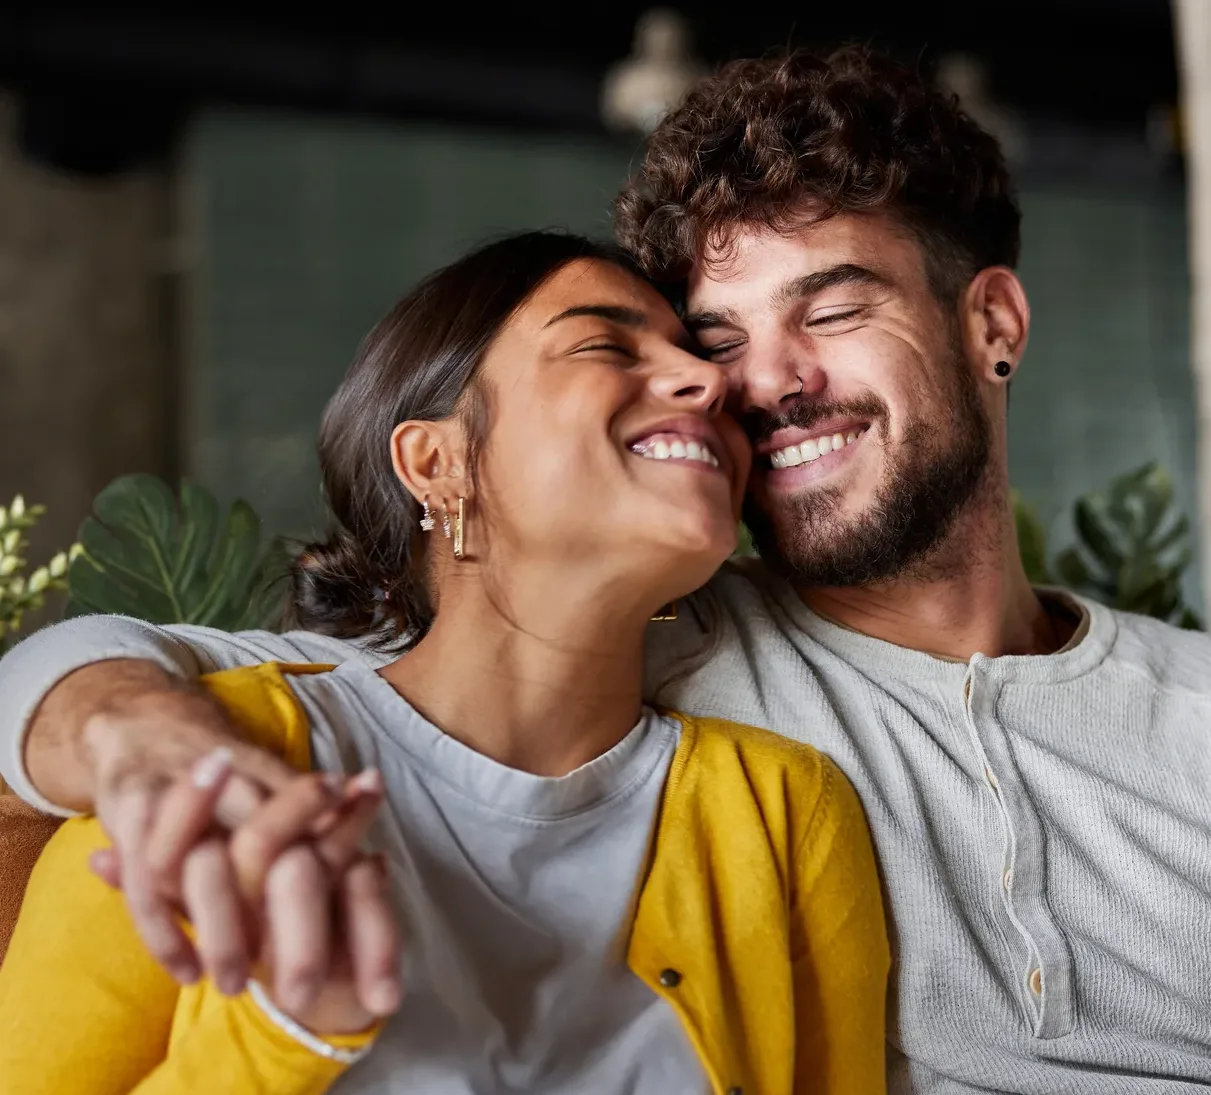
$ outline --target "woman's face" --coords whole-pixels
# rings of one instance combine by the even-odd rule
[[[585,259],[566,265],[533,294],[493,342],[480,368],[490,407],[488,433],[479,457],[476,511],[487,523],[488,551],[495,564],[501,557],[583,568],[628,582],[648,577],[654,594],[665,600],[686,594],[703,583],[735,547],[739,509],[750,465],[748,443],[735,421],[720,413],[726,387],[722,370],[700,358],[673,309],[652,287],[609,262]]]

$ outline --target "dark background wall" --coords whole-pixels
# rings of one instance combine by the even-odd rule
[[[641,5],[340,5],[282,17],[245,4],[238,14],[43,3],[0,8],[0,85],[7,105],[0,133],[0,440],[0,503],[18,489],[52,506],[40,543],[48,550],[69,539],[92,494],[121,471],[193,474],[224,494],[250,497],[274,530],[306,534],[320,514],[311,444],[320,408],[367,328],[412,281],[470,244],[507,229],[553,225],[605,234],[610,199],[633,163],[638,143],[606,134],[597,117],[601,78],[627,52]],[[1166,0],[1020,0],[1009,10],[938,0],[910,4],[870,1],[861,5],[684,4],[700,58],[709,64],[790,43],[817,46],[858,39],[886,47],[930,71],[948,51],[963,50],[987,62],[991,94],[1016,114],[1030,141],[1018,169],[1026,218],[1023,274],[1035,311],[1035,335],[1014,391],[1011,444],[1014,480],[1064,537],[1063,511],[1076,494],[1152,457],[1175,471],[1182,506],[1193,511],[1194,426],[1188,356],[1184,197],[1180,161],[1164,143],[1177,93],[1170,14]]]

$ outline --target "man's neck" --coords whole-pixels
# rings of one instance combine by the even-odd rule
[[[1071,635],[1071,628],[1055,621],[1040,601],[1024,573],[1008,508],[996,507],[960,517],[947,540],[924,567],[907,577],[876,585],[841,588],[802,587],[798,593],[809,608],[837,624],[896,645],[963,662],[978,652],[990,657],[1012,654],[1048,654],[1060,649]]]
[[[469,747],[505,765],[545,776],[561,776],[611,749],[636,724],[642,708],[643,639],[647,614],[634,603],[633,591],[595,586],[582,575],[569,575],[566,581],[548,572],[530,583],[515,581],[506,600],[486,595],[479,581],[464,582],[448,593],[430,631],[414,649],[382,670],[382,675],[431,722]]]

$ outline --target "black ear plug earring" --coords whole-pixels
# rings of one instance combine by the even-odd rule
[[[1012,370],[1011,364],[1007,361],[998,361],[994,367],[994,371],[997,376],[1003,378],[1008,377]]]

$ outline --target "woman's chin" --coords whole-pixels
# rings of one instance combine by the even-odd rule
[[[701,573],[702,580],[690,588],[695,588],[712,575],[737,548],[739,528],[736,522],[704,521],[671,522],[663,531],[662,546],[673,558],[673,564],[678,574]]]

